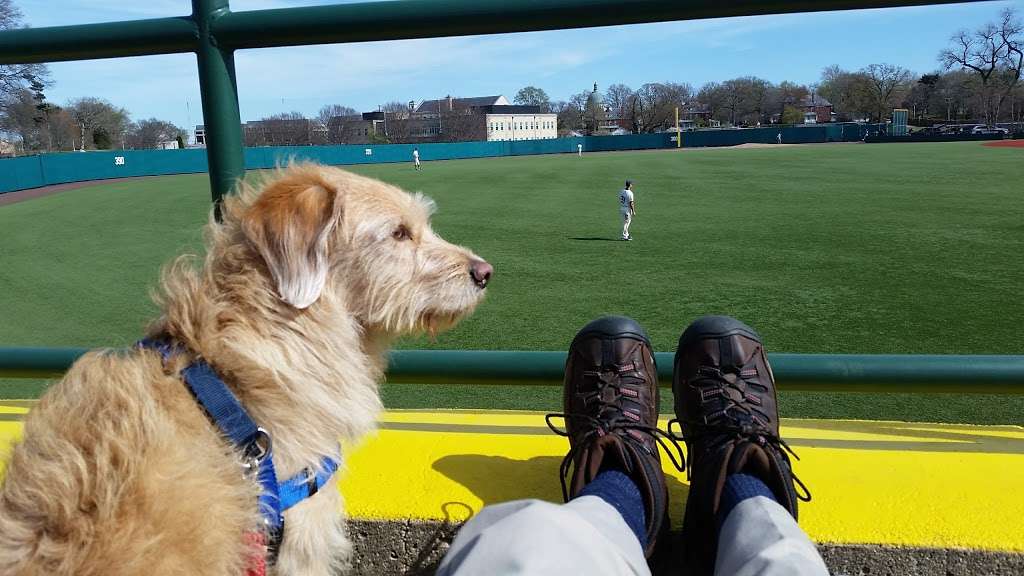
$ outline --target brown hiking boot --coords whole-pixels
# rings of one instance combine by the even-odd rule
[[[665,477],[660,464],[658,444],[663,446],[678,469],[684,469],[682,451],[672,438],[657,428],[659,409],[656,366],[648,337],[638,323],[627,317],[609,316],[592,321],[577,333],[569,349],[564,378],[564,414],[548,415],[548,424],[557,434],[569,436],[570,449],[560,467],[563,496],[567,501],[576,495],[604,469],[619,470],[631,478],[639,489],[645,506],[647,545],[644,553],[650,559],[659,537],[668,529],[667,515],[668,498]],[[564,417],[566,430],[558,430],[551,422],[551,417]],[[677,454],[671,453],[662,438],[667,438],[676,449]],[[568,487],[565,482],[571,465],[572,475]]]
[[[718,537],[717,515],[727,475],[740,472],[757,477],[770,488],[776,500],[796,518],[798,499],[809,500],[810,496],[803,484],[793,476],[787,451],[792,452],[779,436],[779,420],[774,379],[759,336],[753,329],[735,319],[724,316],[705,316],[692,323],[681,335],[675,357],[673,384],[676,417],[681,426],[689,458],[688,476],[691,480],[684,522],[684,533],[688,562],[696,574],[712,574],[716,560]],[[797,496],[793,481],[800,485],[805,495]]]

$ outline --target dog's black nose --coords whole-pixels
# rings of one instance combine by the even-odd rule
[[[485,261],[481,260],[470,260],[470,274],[475,284],[482,288],[486,287],[493,272],[493,267]]]

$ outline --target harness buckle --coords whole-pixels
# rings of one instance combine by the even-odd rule
[[[243,461],[242,465],[246,472],[247,477],[258,474],[260,466],[266,459],[270,458],[273,452],[273,443],[271,435],[262,427],[257,427],[256,431],[247,445],[243,454]]]

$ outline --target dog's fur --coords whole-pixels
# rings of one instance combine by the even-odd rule
[[[167,334],[189,349],[165,367],[156,351],[94,351],[81,358],[26,418],[23,441],[14,448],[0,493],[0,575],[241,575],[251,560],[252,548],[243,542],[244,535],[259,525],[256,484],[243,476],[238,455],[219,433],[184,386],[177,372],[197,356],[209,361],[259,424],[271,432],[278,478],[288,478],[324,455],[338,455],[338,438],[356,439],[373,428],[381,407],[377,387],[385,369],[387,345],[398,334],[445,330],[474,308],[485,291],[470,278],[474,253],[446,242],[430,230],[431,200],[338,169],[306,164],[283,169],[258,186],[244,186],[224,203],[224,224],[209,224],[207,255],[201,269],[181,258],[165,270],[158,302],[163,314],[150,328],[149,335]],[[339,492],[332,487],[286,511],[286,533],[275,572],[281,575],[324,576],[344,567],[350,546],[344,531]]]

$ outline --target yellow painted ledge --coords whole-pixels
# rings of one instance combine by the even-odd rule
[[[1024,552],[1024,530],[1020,530],[1024,501],[1018,495],[1024,475],[1024,428],[1013,426],[979,426],[863,421],[783,420],[783,435],[801,458],[794,469],[813,494],[813,502],[801,504],[800,523],[816,542],[879,544],[944,548],[963,548]],[[348,469],[340,482],[350,516],[367,519],[463,519],[487,504],[522,498],[561,500],[557,471],[568,442],[548,431],[540,412],[456,411],[391,411],[384,415],[379,432],[346,452]],[[30,404],[0,402],[0,452],[20,435],[20,420]],[[673,527],[679,527],[687,491],[685,475],[672,470],[663,456],[669,483]]]

